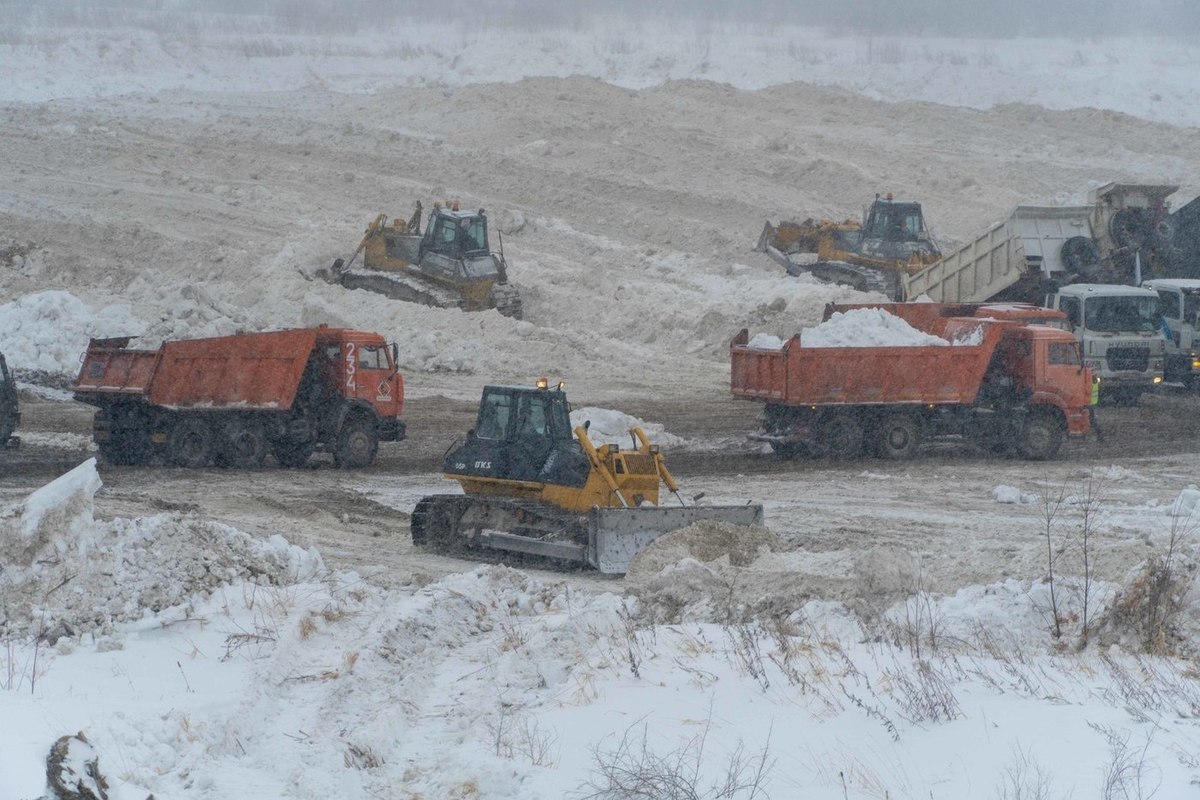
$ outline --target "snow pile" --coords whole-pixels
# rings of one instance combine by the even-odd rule
[[[748,341],[746,346],[753,349],[776,350],[782,349],[784,343],[782,339],[776,336],[765,333],[758,333]]]
[[[0,597],[7,616],[0,621],[0,633],[7,637],[34,634],[49,640],[85,633],[108,634],[117,622],[133,620],[184,603],[197,594],[205,594],[239,579],[277,585],[313,576],[324,569],[319,555],[291,546],[280,535],[261,541],[223,524],[184,514],[163,514],[151,517],[98,521],[94,519],[94,496],[102,485],[93,458],[31,494],[24,502],[0,510]]]
[[[0,307],[0,350],[5,356],[10,368],[23,371],[38,371],[74,375],[78,372],[81,354],[86,350],[89,339],[140,334],[143,325],[132,317],[132,309],[127,305],[109,305],[95,312],[74,295],[64,291],[49,290],[26,295]]]
[[[615,410],[592,407],[586,407],[570,411],[570,419],[572,429],[589,422],[587,433],[594,445],[615,444],[624,447],[637,447],[630,433],[631,428],[640,427],[646,434],[651,443],[664,447],[680,446],[686,443],[685,439],[666,431],[662,424],[646,422],[627,414]]]
[[[907,346],[949,346],[949,341],[916,329],[900,318],[881,309],[866,308],[834,313],[827,321],[801,332],[801,344],[806,347],[884,347]]]
[[[1029,505],[1037,502],[1037,496],[1032,493],[1022,491],[1015,487],[1001,484],[996,486],[992,489],[992,494],[997,503],[1006,504],[1022,504]]]

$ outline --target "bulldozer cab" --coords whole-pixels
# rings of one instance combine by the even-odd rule
[[[460,258],[465,255],[489,252],[486,215],[480,213],[437,210],[427,226],[422,247],[424,251],[435,253],[452,258]]]
[[[926,233],[920,204],[913,202],[900,202],[877,198],[870,207],[863,228],[865,238],[894,242],[917,241]]]
[[[448,454],[444,468],[445,473],[507,480],[530,481],[570,486],[582,486],[588,477],[589,463],[580,444],[572,435],[566,394],[559,389],[487,386],[483,391],[475,427],[468,434],[466,443]]]

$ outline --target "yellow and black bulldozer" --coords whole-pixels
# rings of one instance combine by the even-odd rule
[[[412,542],[460,552],[481,548],[493,548],[589,565],[605,573],[624,574],[632,557],[659,536],[705,519],[744,525],[763,526],[762,505],[701,505],[685,503],[661,453],[640,428],[630,429],[631,445],[627,450],[615,444],[594,445],[587,435],[588,422],[571,430],[568,401],[561,385],[551,389],[543,379],[534,387],[484,386],[475,427],[446,453],[443,469],[446,477],[460,483],[464,493],[426,496],[417,503],[411,517]],[[660,503],[663,485],[679,504]]]
[[[897,200],[890,194],[878,196],[864,212],[862,220],[849,219],[841,221],[807,219],[801,223],[786,221],[776,226],[767,222],[754,249],[767,254],[793,276],[808,273],[822,280],[849,285],[860,290],[881,292],[893,300],[902,300],[902,278],[920,271],[941,258],[941,252],[926,226],[920,203]],[[815,254],[815,258],[801,258],[801,254]]]
[[[519,319],[522,315],[521,299],[517,289],[508,282],[508,267],[501,248],[497,253],[490,250],[487,217],[483,208],[473,211],[461,210],[457,201],[444,205],[435,203],[423,233],[421,227],[423,207],[418,201],[415,211],[408,220],[395,219],[389,224],[387,215],[381,213],[369,224],[359,245],[349,260],[336,259],[330,270],[331,279],[347,288],[368,290],[396,299],[440,307],[456,307],[466,311],[496,310],[503,315]],[[362,266],[354,265],[360,253],[363,257]]]

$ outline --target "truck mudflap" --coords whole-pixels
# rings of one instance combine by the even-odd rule
[[[700,521],[712,520],[741,525],[762,527],[764,523],[763,507],[760,503],[735,506],[710,506],[613,508],[603,507],[593,508],[588,518],[588,544],[585,555],[586,561],[601,572],[608,574],[625,574],[634,555],[661,536]]]

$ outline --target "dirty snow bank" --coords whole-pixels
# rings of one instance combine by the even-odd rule
[[[127,305],[111,305],[95,311],[71,293],[58,290],[48,290],[27,295],[0,306],[0,349],[11,368],[23,371],[39,371],[74,375],[78,372],[81,354],[85,351],[90,338],[130,335],[140,331],[141,324],[132,318],[132,309]]]
[[[926,794],[926,786],[958,798],[1003,785],[1017,752],[1036,754],[1049,793],[1060,797],[1104,779],[1113,741],[1131,742],[1170,793],[1200,779],[1195,763],[1196,727],[1151,721],[1193,719],[1200,682],[1190,664],[1094,647],[1077,654],[1060,647],[1046,633],[1047,586],[1012,580],[937,597],[897,582],[886,605],[856,611],[845,603],[805,596],[810,577],[796,567],[823,558],[765,532],[712,523],[671,534],[640,554],[625,584],[631,593],[586,591],[504,567],[483,566],[404,591],[385,591],[352,574],[321,572],[319,558],[273,538],[264,543],[200,518],[165,515],[106,523],[94,519],[91,506],[100,482],[89,461],[2,515],[6,588],[37,585],[36,606],[4,603],[27,618],[74,619],[58,595],[79,594],[78,606],[108,620],[107,636],[63,636],[48,652],[21,645],[0,650],[0,697],[7,729],[22,732],[0,748],[0,797],[34,797],[44,792],[46,751],[61,734],[84,731],[118,800],[160,796],[259,798],[419,796],[546,800],[606,789],[599,761],[628,765],[642,755],[688,761],[703,785],[720,780],[737,754],[763,759],[762,791],[829,800]]]
[[[102,485],[93,458],[36,491],[23,502],[0,510],[0,593],[6,616],[0,620],[0,636],[6,638],[33,635],[50,643],[88,633],[97,636],[113,634],[115,624],[144,618],[166,622],[156,614],[241,579],[274,586],[313,576],[324,568],[319,555],[291,546],[279,535],[262,542],[226,525],[186,514],[163,514],[152,517],[99,521],[94,518],[94,496]]]

